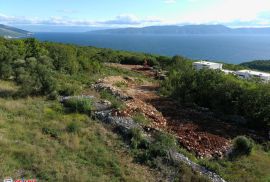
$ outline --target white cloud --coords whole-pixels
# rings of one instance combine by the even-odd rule
[[[155,25],[184,24],[223,24],[231,26],[270,26],[270,0],[216,0],[216,2],[209,5],[193,11],[191,10],[184,14],[176,13],[167,18],[151,17],[139,17],[132,14],[120,14],[114,18],[96,21],[87,19],[75,19],[68,17],[51,17],[46,19],[42,19],[37,17],[18,17],[5,15],[0,13],[0,23],[7,24],[30,24],[53,25],[64,25],[87,26],[102,26],[121,27],[132,26],[136,27],[143,26]],[[163,2],[168,3],[173,3],[178,0],[163,0]],[[186,0],[195,4],[200,1],[205,1],[203,0]],[[72,10],[60,10],[64,13],[71,13],[75,11]]]
[[[47,19],[36,18],[22,17],[9,16],[2,14],[0,14],[0,23],[4,24],[31,25],[60,25],[81,26],[105,26],[103,25],[110,26],[138,26],[155,24],[161,22],[160,18],[154,17],[138,18],[137,16],[130,14],[122,14],[117,16],[113,19],[109,20],[99,21],[86,20],[78,19],[74,19],[67,17],[57,16],[51,17]]]

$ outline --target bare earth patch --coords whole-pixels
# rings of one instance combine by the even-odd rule
[[[119,111],[115,111],[114,114],[120,116],[128,116],[132,117],[135,113],[141,113],[153,122],[148,126],[153,128],[158,129],[166,130],[176,135],[182,145],[188,150],[195,153],[197,156],[204,157],[221,156],[227,151],[230,144],[230,140],[214,133],[206,130],[202,130],[201,126],[195,122],[192,122],[192,119],[188,121],[187,117],[182,117],[182,114],[187,111],[182,108],[178,108],[176,103],[168,99],[161,98],[156,92],[159,87],[157,84],[145,81],[141,83],[136,82],[134,78],[129,77],[115,76],[110,76],[112,77],[107,77],[101,80],[99,80],[99,84],[104,84],[104,87],[109,88],[112,92],[116,91],[120,93],[129,97],[130,99],[126,100],[125,103],[126,106],[124,110]],[[126,84],[126,87],[117,87],[116,84],[118,83],[122,83]]]

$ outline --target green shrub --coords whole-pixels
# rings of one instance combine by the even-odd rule
[[[162,157],[166,155],[168,150],[176,147],[176,142],[173,136],[167,134],[161,133],[159,133],[155,138],[155,139],[154,143],[150,146],[150,152],[153,158],[158,156]]]
[[[203,159],[199,161],[199,164],[205,167],[210,170],[219,174],[220,174],[221,170],[221,166],[213,160],[211,160]]]
[[[142,134],[141,130],[137,128],[134,128],[130,130],[130,135],[131,141],[130,139],[132,149],[145,148],[149,147],[148,146],[148,143],[144,138],[142,135]]]
[[[155,139],[152,143],[147,145],[147,147],[143,152],[136,156],[137,161],[141,163],[146,163],[151,166],[156,166],[155,159],[159,158],[160,157],[164,157],[167,155],[167,151],[176,147],[176,143],[174,138],[170,135],[160,133],[156,135],[154,139]]]
[[[82,113],[89,114],[93,108],[92,101],[90,99],[84,98],[72,98],[70,99],[69,99],[64,102],[64,106],[68,108],[72,112],[77,112]]]
[[[54,138],[58,138],[59,137],[59,133],[61,133],[57,130],[52,128],[43,127],[45,128],[42,128],[42,133],[50,136]]]
[[[126,57],[122,60],[121,61],[120,63],[123,64],[139,65],[142,65],[144,62],[145,58],[143,57],[136,56],[132,56],[130,57]]]
[[[70,133],[75,133],[79,132],[80,127],[78,123],[76,122],[72,122],[68,124],[66,128],[66,131]]]
[[[233,146],[232,153],[231,153],[233,157],[244,155],[249,155],[251,152],[253,148],[253,141],[250,139],[244,136],[239,136],[235,138],[233,142]]]
[[[70,83],[66,84],[62,86],[60,86],[59,91],[58,91],[60,95],[67,96],[71,96],[77,94],[81,91],[81,87],[78,84],[74,83]]]

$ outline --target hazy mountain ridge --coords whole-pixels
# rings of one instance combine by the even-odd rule
[[[8,26],[0,24],[0,36],[8,37],[9,38],[13,38],[27,36],[31,34],[32,33],[21,29],[20,29],[13,27]]]
[[[179,34],[183,35],[194,34],[270,34],[270,28],[235,28],[235,29],[227,27],[223,25],[187,25],[183,26],[152,26],[140,28],[130,28],[108,29],[104,30],[90,31],[89,33],[118,34]]]

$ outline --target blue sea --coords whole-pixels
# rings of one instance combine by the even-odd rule
[[[123,50],[141,52],[170,56],[179,55],[194,59],[199,59],[215,61],[219,61],[236,64],[249,61],[256,60],[266,59],[270,60],[270,35],[142,35],[126,34],[122,35],[114,34],[104,34],[82,33],[35,33],[34,37],[40,40],[74,44],[86,46],[93,46],[103,48],[110,48],[118,50]]]

